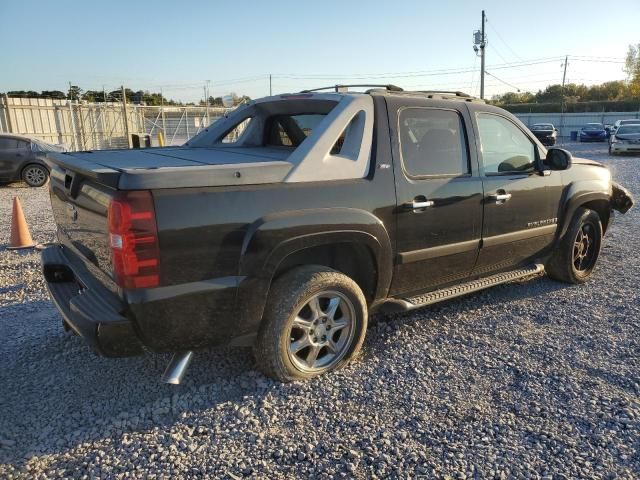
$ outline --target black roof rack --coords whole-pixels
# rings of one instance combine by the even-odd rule
[[[313,89],[303,90],[299,93],[307,93],[325,90],[334,90],[335,92],[339,92],[341,88],[346,88],[355,87],[359,88],[364,87],[383,88],[389,91],[401,92],[405,90],[397,86],[390,84],[351,84],[345,85],[341,84],[337,84],[332,86],[317,88]]]
[[[458,97],[473,98],[472,95],[470,95],[464,92],[458,91],[435,90],[420,90],[416,92],[427,94],[443,94],[454,95]]]
[[[404,91],[398,92],[395,94],[408,96],[417,95],[424,96],[430,99],[457,100],[460,101],[476,103],[486,103],[485,100],[481,99],[460,91],[431,90],[418,90],[414,91]]]

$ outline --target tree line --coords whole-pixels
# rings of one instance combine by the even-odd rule
[[[626,80],[604,82],[598,85],[587,86],[583,84],[569,83],[562,87],[561,83],[547,86],[544,90],[540,90],[536,93],[528,92],[509,92],[492,97],[492,102],[498,105],[539,104],[559,103],[563,101],[568,104],[583,102],[619,102],[640,100],[640,42],[636,45],[630,45],[627,53],[623,70],[627,76]]]
[[[122,90],[120,89],[110,91],[96,90],[84,90],[78,86],[73,85],[65,92],[58,90],[44,90],[40,92],[28,90],[15,90],[6,92],[6,96],[16,98],[43,98],[63,100],[81,100],[91,103],[118,102],[122,101]],[[125,95],[127,103],[142,104],[151,106],[170,105],[197,105],[194,102],[185,103],[166,98],[161,93],[157,93],[141,90],[135,91],[125,87]],[[240,96],[234,93],[229,94],[236,105],[252,99],[245,95]],[[209,106],[223,106],[223,98],[219,97],[209,96]],[[201,100],[198,105],[206,105],[205,101]]]

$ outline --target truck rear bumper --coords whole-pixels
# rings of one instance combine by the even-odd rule
[[[129,319],[121,313],[124,309],[124,305],[116,295],[98,282],[79,262],[73,262],[69,256],[74,255],[61,245],[52,245],[42,251],[42,267],[50,297],[62,315],[67,325],[90,344],[100,355],[111,357],[123,357],[137,355],[144,351]]]

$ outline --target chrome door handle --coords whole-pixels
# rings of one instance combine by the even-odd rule
[[[489,199],[495,200],[496,203],[509,201],[508,200],[512,197],[512,194],[508,193],[504,193],[506,194],[495,194],[489,195]]]
[[[423,201],[416,201],[414,200],[408,204],[412,209],[420,209],[430,207],[434,205],[434,201],[429,200]]]

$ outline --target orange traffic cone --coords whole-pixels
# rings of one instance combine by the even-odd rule
[[[13,205],[11,229],[10,244],[8,249],[15,249],[30,248],[35,246],[28,228],[20,202],[18,198],[14,196]]]

